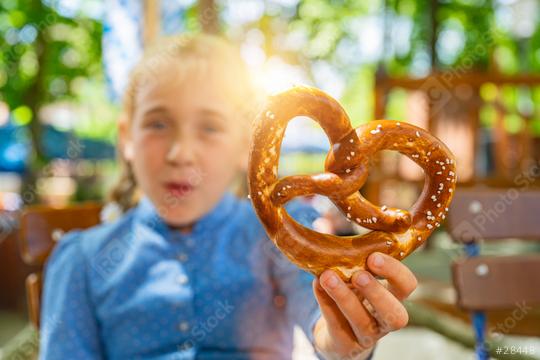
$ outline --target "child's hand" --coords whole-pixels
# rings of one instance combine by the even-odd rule
[[[373,253],[368,258],[367,264],[370,271],[357,271],[351,279],[352,287],[347,286],[332,270],[325,271],[319,278],[314,280],[314,292],[322,312],[322,316],[317,323],[314,330],[315,342],[318,351],[328,359],[363,359],[368,356],[377,340],[389,332],[405,327],[408,321],[408,313],[401,302],[413,292],[417,285],[416,277],[406,266],[399,261],[385,254],[379,253]],[[372,274],[385,278],[388,281],[377,281]]]

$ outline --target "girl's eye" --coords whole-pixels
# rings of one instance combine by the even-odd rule
[[[218,127],[210,126],[204,126],[203,129],[205,132],[210,133],[214,133],[219,131],[220,130],[216,128]]]
[[[166,128],[167,126],[167,125],[166,121],[160,120],[152,120],[147,123],[146,127],[150,129],[157,130],[161,130]]]
[[[221,131],[222,130],[220,127],[213,124],[208,123],[202,125],[201,128],[202,129],[204,133],[211,134],[217,133]]]

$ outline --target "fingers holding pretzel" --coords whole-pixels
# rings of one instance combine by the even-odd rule
[[[373,121],[354,130],[346,113],[337,101],[318,89],[306,87],[297,87],[270,98],[265,108],[257,117],[250,155],[248,175],[249,190],[254,207],[270,238],[291,261],[300,267],[319,276],[326,268],[336,271],[343,280],[349,281],[354,272],[366,268],[366,259],[372,252],[380,252],[401,260],[425,241],[434,229],[440,225],[444,219],[455,188],[455,161],[453,155],[442,142],[424,130],[410,124],[387,120]],[[369,168],[369,159],[382,150],[394,150],[408,156],[424,170],[426,176],[423,190],[419,198],[409,211],[372,204],[358,192],[367,179]],[[297,116],[308,116],[318,123],[329,138],[331,147],[325,162],[325,172],[313,175],[296,175],[278,179],[277,172],[282,139],[288,122]],[[343,237],[319,233],[299,224],[286,213],[284,205],[295,197],[312,194],[327,196],[343,213],[348,219],[373,231],[363,235]]]

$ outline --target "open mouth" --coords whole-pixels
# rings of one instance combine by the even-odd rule
[[[188,182],[169,182],[165,184],[165,188],[169,194],[170,194],[175,197],[183,197],[188,195],[192,193],[195,187]]]

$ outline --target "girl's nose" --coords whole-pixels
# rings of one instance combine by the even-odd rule
[[[181,166],[192,165],[194,162],[194,152],[193,145],[187,141],[178,139],[172,143],[167,155],[166,159],[169,164],[176,166]]]

